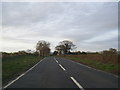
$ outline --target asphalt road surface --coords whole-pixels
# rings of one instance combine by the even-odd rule
[[[52,57],[48,57],[46,58],[45,58],[38,63],[26,72],[24,73],[20,76],[4,87],[5,88],[80,88],[81,90],[85,90],[85,88],[118,88],[118,77],[115,76],[111,74],[97,70],[91,68],[81,64],[74,62],[70,60],[58,58]]]

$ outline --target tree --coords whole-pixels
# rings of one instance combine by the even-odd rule
[[[36,50],[39,54],[39,56],[46,56],[50,54],[50,50],[49,46],[50,48],[50,43],[43,40],[40,41],[39,40],[36,46]]]
[[[61,45],[59,45],[54,48],[58,51],[58,55],[64,54],[63,50],[63,46]]]
[[[53,54],[53,55],[57,55],[58,53],[58,51],[54,51]]]
[[[117,50],[113,48],[111,48],[110,47],[109,52],[111,52],[111,54],[117,54]]]
[[[60,54],[66,54],[70,52],[70,50],[72,50],[76,48],[74,44],[72,44],[74,43],[68,40],[63,40],[65,41],[60,42],[58,46],[55,47],[55,48],[59,53]]]

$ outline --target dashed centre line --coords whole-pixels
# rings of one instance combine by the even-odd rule
[[[56,62],[58,63],[57,59]]]
[[[64,71],[65,71],[65,68],[60,64],[59,63],[56,58],[54,58],[55,60]]]
[[[60,63],[55,59],[57,58],[54,58],[57,63]]]
[[[84,90],[84,88],[73,78],[75,77],[70,77],[72,80],[77,86],[79,88],[82,90]],[[59,65],[62,69],[62,70],[66,71],[66,69],[60,64],[59,63],[56,58],[54,58],[55,60]]]
[[[65,72],[65,68],[60,64],[59,65]]]
[[[84,90],[82,86],[72,77],[70,77],[75,84],[82,90]]]

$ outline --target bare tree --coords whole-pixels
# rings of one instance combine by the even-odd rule
[[[67,54],[67,53],[71,51],[69,50],[72,50],[76,48],[72,41],[67,40],[63,40],[65,41],[60,42],[58,46],[55,47],[56,50],[61,54],[62,53],[63,54]]]
[[[50,54],[50,50],[49,46],[50,48],[50,43],[43,40],[40,41],[39,40],[36,46],[36,50],[39,54],[39,56],[46,56]]]

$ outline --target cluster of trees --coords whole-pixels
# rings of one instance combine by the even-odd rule
[[[55,47],[56,51],[52,54],[57,55],[69,54],[70,52],[70,50],[72,50],[76,48],[74,44],[73,43],[73,42],[66,40],[65,40],[61,42]],[[46,56],[50,54],[50,43],[42,40],[40,42],[39,40],[36,46],[36,50],[39,54],[39,56]]]

